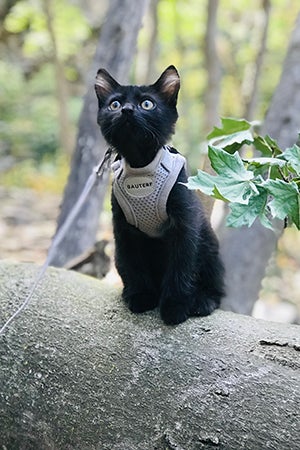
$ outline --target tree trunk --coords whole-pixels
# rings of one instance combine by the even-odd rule
[[[233,450],[248,449],[295,450],[299,448],[300,437],[299,416],[300,392],[300,343],[298,326],[270,323],[218,310],[210,317],[190,319],[179,326],[171,327],[164,325],[156,312],[139,315],[132,315],[119,299],[119,292],[100,281],[61,269],[49,269],[29,308],[11,326],[1,338],[0,354],[1,366],[0,420],[1,426],[0,443],[2,449],[135,450],[189,450],[212,449]],[[37,268],[31,265],[7,263],[0,264],[0,309],[3,320],[20,301]]]
[[[205,113],[205,122],[204,126],[207,133],[216,125],[219,120],[219,107],[221,88],[221,77],[222,79],[221,69],[216,42],[216,37],[218,32],[217,23],[217,15],[219,3],[219,0],[209,0],[207,6],[207,23],[205,37],[205,63],[207,75],[207,85],[205,91],[204,107]]]
[[[145,78],[145,84],[150,84],[153,80],[153,75],[156,75],[155,70],[158,50],[157,46],[157,42],[158,26],[159,26],[158,19],[158,6],[159,0],[150,0],[149,9],[149,13],[150,31],[148,53],[146,61],[144,61],[145,69],[144,67],[145,73],[144,80]]]
[[[219,3],[219,0],[209,0],[207,3],[207,21],[205,37],[205,49],[204,53],[205,57],[205,63],[207,75],[207,82],[204,99],[204,106],[205,116],[204,129],[207,134],[219,121],[219,108],[221,89],[221,78],[222,80],[221,67],[217,50],[216,37],[218,32],[217,21],[217,15]],[[199,195],[204,206],[207,216],[210,217],[213,208],[214,200],[206,195],[199,193]],[[207,172],[213,173],[210,162],[207,156],[206,156],[203,162],[202,169]]]
[[[140,28],[147,0],[112,0],[109,4],[107,16],[102,28],[92,67],[88,75],[88,89],[79,121],[79,128],[76,147],[71,164],[71,169],[68,182],[64,193],[64,197],[58,221],[58,229],[62,226],[72,207],[80,195],[87,180],[93,169],[103,157],[107,146],[96,123],[97,113],[97,101],[94,89],[94,81],[98,68],[103,67],[122,82],[128,77],[130,66],[134,56],[138,32]],[[66,237],[60,246],[59,252],[51,263],[56,266],[62,266],[72,259],[91,248],[95,243],[100,214],[107,185],[108,176],[94,188],[84,206],[74,222]]]
[[[245,87],[244,91],[245,103],[245,110],[244,115],[245,119],[250,121],[254,119],[257,104],[258,92],[258,86],[259,80],[263,66],[263,62],[266,50],[267,38],[269,26],[270,16],[271,4],[270,0],[262,0],[262,8],[260,24],[260,38],[258,43],[256,36],[254,46],[258,47],[258,51],[256,61],[248,67],[248,77],[246,74],[246,81],[244,81]]]
[[[43,7],[46,19],[47,27],[52,47],[52,60],[55,74],[56,84],[56,92],[58,108],[59,126],[59,140],[61,148],[66,154],[71,155],[71,145],[72,147],[70,132],[70,124],[67,107],[68,103],[68,93],[67,84],[64,72],[64,67],[59,55],[56,36],[53,25],[53,2],[50,0],[46,0],[43,5]]]
[[[250,314],[257,299],[266,267],[272,253],[275,249],[277,241],[283,230],[282,224],[277,234],[262,227],[259,222],[255,222],[251,228],[231,229],[222,230],[221,247],[227,274],[226,282],[227,286],[227,296],[222,304],[224,309],[242,313]],[[264,122],[262,133],[267,134],[278,141],[279,145],[284,149],[294,144],[297,140],[300,127],[300,16],[299,14],[289,45],[280,81],[277,87]]]

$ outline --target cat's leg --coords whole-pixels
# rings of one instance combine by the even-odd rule
[[[186,230],[172,230],[168,235],[168,260],[167,267],[162,284],[162,288],[160,300],[160,310],[161,316],[166,324],[177,324],[186,320],[191,314],[194,301],[193,295],[195,290],[194,271],[195,268],[196,254],[195,242]]]
[[[148,238],[141,233],[135,230],[127,223],[121,210],[115,199],[113,199],[113,216],[115,243],[115,259],[116,267],[120,275],[124,285],[123,290],[122,297],[132,312],[141,313],[154,308],[158,305],[159,295],[151,272],[149,269],[149,247]]]
[[[150,271],[148,266],[147,249],[144,240],[139,236],[135,236],[133,240],[131,233],[124,233],[123,236],[119,236],[116,240],[116,266],[124,284],[122,296],[131,311],[136,313],[140,313],[155,308],[158,304],[158,293]]]
[[[191,313],[194,315],[198,315],[202,316],[209,315],[212,311],[220,306],[220,302],[225,293],[224,284],[224,268],[219,256],[218,242],[210,227],[206,226],[202,231],[202,233],[206,238],[201,240],[198,252],[196,265],[197,269],[197,278],[196,276],[194,303]]]
[[[182,322],[192,315],[208,315],[219,305],[223,292],[223,267],[218,255],[218,243],[202,210],[201,205],[196,196],[178,183],[173,188],[168,199],[168,211],[171,223],[165,233],[165,237],[168,244],[168,263],[162,286],[162,292],[160,300],[160,309],[163,320],[168,324],[176,324]]]
[[[169,236],[170,240],[168,252],[169,255],[166,273],[163,281],[162,294],[160,300],[160,308],[161,316],[165,323],[170,324],[176,324],[184,321],[190,316],[198,315],[203,316],[208,315],[215,309],[219,307],[221,298],[224,294],[223,281],[224,270],[218,254],[218,243],[210,229],[203,231],[203,235],[199,239],[199,234],[189,229],[175,231]]]

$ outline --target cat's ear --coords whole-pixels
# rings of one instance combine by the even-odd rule
[[[167,101],[175,105],[176,105],[178,93],[180,88],[180,78],[178,73],[175,67],[171,65],[164,71],[156,82],[153,86],[158,92],[164,96]]]
[[[95,85],[95,89],[99,102],[101,103],[112,93],[120,86],[119,84],[106,70],[101,68],[102,69],[99,69],[97,73]]]

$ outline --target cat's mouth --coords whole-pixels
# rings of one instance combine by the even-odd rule
[[[135,128],[136,130],[137,126],[136,121],[133,115],[123,114],[122,114],[118,120],[118,126],[123,126],[127,128]]]

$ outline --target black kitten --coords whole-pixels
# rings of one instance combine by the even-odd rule
[[[180,79],[175,67],[169,66],[155,83],[149,86],[122,86],[103,69],[98,70],[95,87],[99,104],[98,123],[106,140],[117,152],[120,159],[113,164],[115,175],[112,198],[113,223],[116,248],[116,266],[124,284],[123,297],[132,312],[143,312],[159,306],[162,319],[168,324],[177,324],[186,320],[189,316],[210,314],[220,303],[220,298],[224,295],[223,282],[223,266],[219,258],[218,242],[204,214],[200,201],[193,191],[188,190],[181,182],[187,181],[184,159],[175,149],[165,146],[173,132],[178,115],[176,110],[177,97],[180,86]]]

